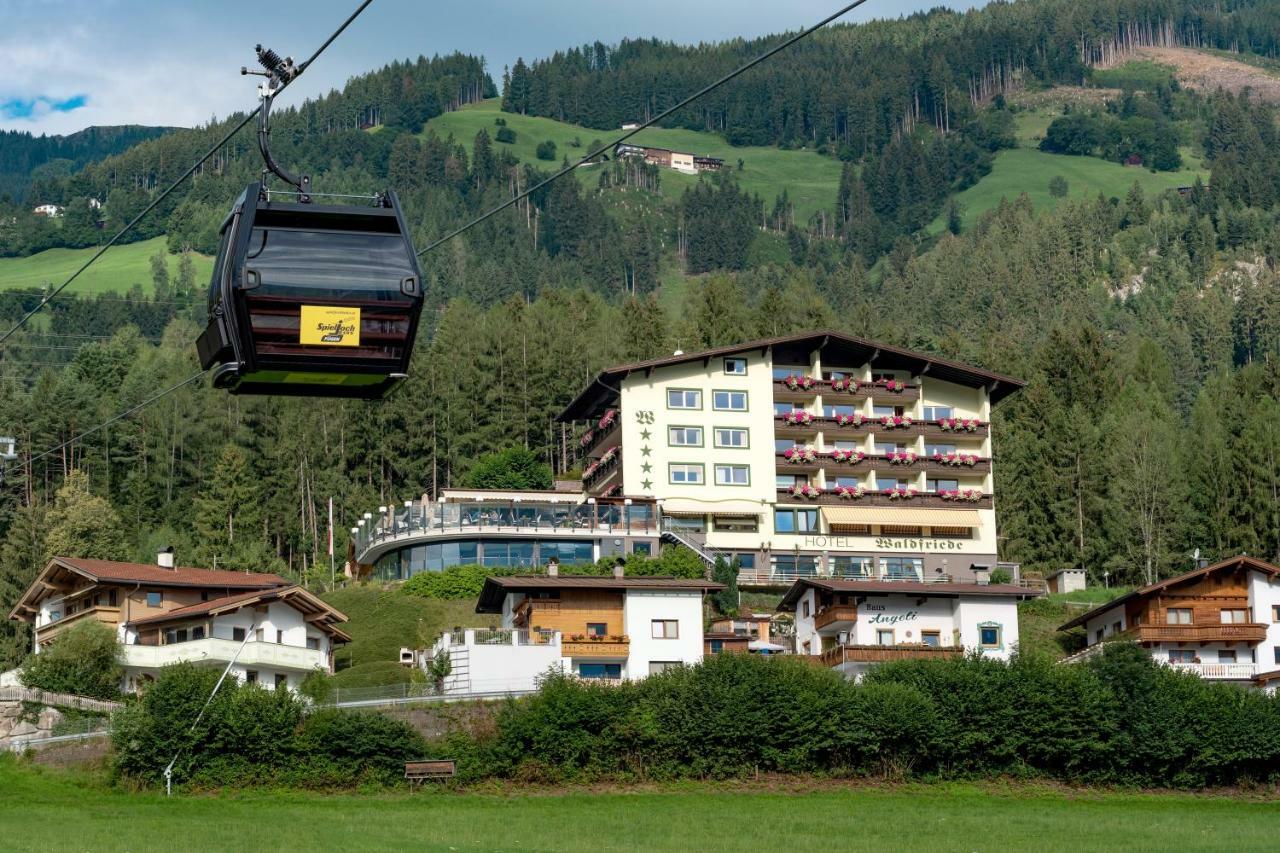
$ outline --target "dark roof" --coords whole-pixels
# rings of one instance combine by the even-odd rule
[[[1276,680],[1280,680],[1280,669],[1260,673],[1253,678],[1258,684],[1263,685]]]
[[[54,556],[51,561],[100,581],[138,582],[153,585],[223,587],[228,588],[258,589],[289,585],[289,581],[275,574],[255,573],[187,567],[165,568],[159,565]]]
[[[861,593],[885,595],[890,594],[925,595],[931,597],[964,597],[968,596],[1030,598],[1040,594],[1035,590],[1010,584],[988,584],[966,583],[830,579],[821,578],[806,578],[795,581],[778,606],[778,610],[793,610],[804,590],[809,587],[834,592]]]
[[[823,361],[843,362],[848,366],[870,362],[879,367],[910,370],[915,374],[927,368],[929,377],[972,387],[987,387],[993,404],[1022,388],[1026,383],[1014,378],[936,356],[858,337],[832,330],[819,330],[810,332],[757,340],[695,352],[619,365],[603,370],[557,417],[561,422],[595,417],[616,394],[621,380],[630,373],[757,350],[774,349],[776,364],[786,365],[788,357],[798,361],[816,349],[824,349]]]
[[[233,612],[247,606],[284,600],[304,614],[321,614],[324,618],[308,620],[313,624],[346,640],[351,638],[336,628],[334,623],[347,621],[346,615],[329,605],[313,594],[296,585],[292,585],[225,596],[131,621],[129,625],[138,626],[165,623],[203,615],[217,615],[228,612]]]
[[[1241,555],[1133,590],[1096,607],[1060,626],[1058,630],[1064,630],[1083,625],[1090,619],[1115,607],[1135,599],[1153,594],[1174,585],[1193,580],[1203,576],[1223,570],[1243,567],[1260,571],[1273,576],[1280,575],[1280,567],[1252,557]]]
[[[506,593],[545,590],[587,589],[612,590],[648,589],[665,590],[691,590],[705,593],[724,589],[722,584],[700,579],[682,579],[667,577],[561,576],[536,575],[487,577],[475,609],[479,613],[501,613]]]

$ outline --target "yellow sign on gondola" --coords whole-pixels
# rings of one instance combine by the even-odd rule
[[[306,345],[339,346],[355,347],[360,345],[360,309],[350,307],[316,306],[302,305],[301,309],[300,332],[300,343]]]

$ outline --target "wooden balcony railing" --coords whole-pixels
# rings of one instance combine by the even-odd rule
[[[622,640],[581,641],[569,640],[562,640],[562,656],[576,658],[626,658],[629,653],[629,640]]]
[[[837,418],[823,415],[814,415],[810,423],[805,425],[787,424],[783,415],[776,415],[775,420],[775,434],[779,437],[801,437],[821,431],[828,436],[844,436],[873,434],[887,438],[923,436],[927,438],[947,442],[959,442],[984,439],[989,433],[989,425],[984,423],[970,430],[944,429],[939,422],[915,421],[909,426],[886,427],[879,416],[868,416],[860,423],[840,423]]]
[[[933,659],[963,656],[963,648],[956,646],[929,646],[921,644],[904,644],[891,646],[871,645],[849,645],[837,646],[822,652],[821,659],[823,664],[832,667],[845,663],[876,663],[895,660],[910,659]]]
[[[993,509],[993,500],[991,495],[984,495],[976,501],[964,500],[947,500],[936,494],[920,493],[911,498],[894,499],[883,493],[872,491],[865,493],[861,498],[853,499],[839,497],[831,490],[821,492],[817,497],[809,498],[793,496],[789,489],[777,489],[777,502],[790,505],[849,506],[866,506],[908,508],[983,509]]]
[[[815,460],[798,462],[787,459],[782,450],[776,453],[776,471],[780,474],[818,471],[819,469],[838,474],[859,473],[874,471],[884,472],[905,471],[913,472],[924,471],[928,474],[948,478],[960,478],[987,474],[991,469],[991,460],[984,458],[976,459],[972,465],[967,464],[951,465],[929,457],[922,456],[910,462],[892,462],[885,456],[869,455],[857,461],[838,461],[832,458],[830,450],[816,451]]]
[[[42,625],[36,629],[36,634],[40,643],[46,643],[72,626],[83,621],[98,621],[111,626],[118,625],[120,620],[120,607],[102,606],[89,606],[53,622]]]
[[[1176,625],[1141,625],[1136,628],[1138,642],[1240,642],[1255,643],[1265,641],[1268,625],[1258,623],[1232,623],[1228,624]]]
[[[828,606],[817,613],[814,620],[816,629],[820,630],[837,623],[853,623],[857,621],[857,610],[856,605],[844,605],[838,604]]]

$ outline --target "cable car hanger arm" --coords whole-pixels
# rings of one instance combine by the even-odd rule
[[[286,183],[297,189],[300,202],[310,202],[310,176],[304,174],[296,176],[279,164],[272,154],[270,148],[270,112],[274,97],[302,72],[302,67],[296,66],[291,57],[280,58],[272,49],[265,49],[259,43],[255,48],[259,64],[266,70],[254,71],[242,66],[240,74],[261,76],[268,78],[259,86],[260,106],[257,136],[258,146],[266,167],[263,171],[262,191],[265,199],[269,199],[266,177],[268,173],[274,174]]]

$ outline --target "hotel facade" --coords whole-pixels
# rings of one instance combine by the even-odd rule
[[[806,577],[985,583],[998,562],[991,422],[993,408],[1024,385],[1019,380],[936,357],[834,332],[812,332],[623,365],[603,370],[562,412],[559,420],[574,426],[583,464],[581,482],[554,492],[491,493],[453,490],[369,512],[354,531],[357,564],[390,581],[456,564],[477,563],[492,567],[531,567],[654,552],[664,543],[687,545],[710,562],[721,556],[740,560],[742,585],[782,587]],[[1019,580],[1016,565],[1007,568],[1013,580]]]

